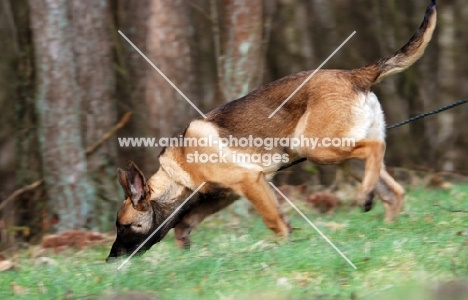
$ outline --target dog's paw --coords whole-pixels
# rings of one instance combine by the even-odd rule
[[[185,238],[176,239],[176,245],[177,245],[179,249],[183,249],[188,250],[190,249],[191,243],[190,238],[184,237]]]
[[[373,207],[374,203],[375,192],[373,191],[371,191],[366,197],[363,204],[363,208],[364,212],[366,212],[370,211]]]

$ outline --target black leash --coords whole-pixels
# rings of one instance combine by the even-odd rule
[[[390,126],[386,127],[386,129],[392,129],[409,123],[426,117],[432,115],[436,114],[463,104],[468,103],[468,100],[460,100],[458,101],[453,103],[439,108],[435,110],[425,113],[416,116]],[[283,166],[279,168],[276,172],[278,172],[284,170],[302,162],[306,161],[307,159],[303,157],[298,159]]]
[[[387,127],[387,129],[391,129],[394,128],[399,127],[406,124],[431,115],[440,113],[441,112],[455,107],[464,104],[468,102],[468,100],[460,100],[458,101],[453,103],[439,108],[435,110],[425,113],[419,115],[408,119],[402,122],[397,123],[393,125]]]

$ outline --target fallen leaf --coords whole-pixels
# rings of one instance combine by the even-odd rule
[[[0,261],[0,272],[5,271],[12,269],[14,265],[12,261],[8,260],[2,260],[4,261]]]
[[[14,294],[17,295],[23,295],[26,291],[26,289],[22,286],[19,285],[14,282],[11,282],[10,285],[12,289]]]
[[[43,294],[47,293],[47,289],[44,285],[43,282],[39,282],[41,283],[38,283],[38,287],[41,294]]]
[[[284,277],[281,277],[277,279],[277,285],[285,288],[291,288],[291,284],[290,284],[288,279]]]
[[[38,257],[35,261],[35,263],[33,263],[37,266],[38,265],[44,265],[57,266],[58,264],[59,263],[55,260],[51,258],[47,257]]]
[[[330,229],[334,230],[338,230],[346,228],[348,226],[345,224],[343,224],[331,221],[331,222],[324,223],[326,224],[324,225]]]
[[[273,244],[266,242],[262,240],[261,240],[256,243],[248,247],[247,246],[248,251],[263,250],[273,248],[274,246]]]

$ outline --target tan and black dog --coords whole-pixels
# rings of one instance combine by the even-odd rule
[[[242,147],[238,145],[214,145],[209,146],[191,145],[166,147],[160,155],[160,169],[146,181],[142,173],[134,163],[130,161],[126,171],[118,169],[118,179],[125,192],[126,198],[116,217],[117,237],[107,259],[131,253],[162,224],[189,195],[205,182],[198,193],[138,251],[143,252],[162,239],[171,228],[175,229],[176,241],[180,247],[190,247],[189,234],[204,218],[227,206],[241,196],[246,197],[262,217],[265,224],[279,236],[289,236],[291,228],[279,210],[276,199],[268,183],[277,169],[292,159],[304,157],[313,162],[323,164],[339,164],[362,181],[358,197],[366,210],[370,209],[374,191],[379,195],[386,209],[385,221],[393,221],[400,212],[404,198],[404,190],[385,170],[383,159],[385,151],[385,122],[381,107],[376,96],[371,90],[372,86],[388,76],[403,71],[421,57],[432,36],[436,23],[435,1],[431,1],[420,27],[406,45],[393,55],[361,68],[353,70],[319,70],[273,117],[268,118],[313,71],[307,71],[285,77],[263,86],[241,98],[230,102],[191,122],[184,131],[176,136],[185,139],[199,139],[209,137],[215,140],[229,137],[280,138],[352,138],[355,142],[354,146],[316,147],[300,146],[290,147],[277,146],[267,150],[263,147]],[[288,159],[275,160],[266,165],[259,162],[239,162],[232,158],[234,153],[270,155]],[[203,154],[207,157],[217,157],[221,150],[224,155],[222,161],[195,161],[189,155]]]

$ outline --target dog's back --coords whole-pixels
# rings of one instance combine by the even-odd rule
[[[356,95],[368,92],[372,86],[390,75],[400,72],[408,68],[422,56],[432,36],[436,23],[435,1],[432,1],[427,9],[421,26],[404,46],[394,54],[361,68],[353,70],[319,70],[271,119],[266,118],[287,99],[291,94],[314,70],[302,72],[284,77],[258,88],[242,98],[229,102],[210,112],[205,120],[217,124],[222,132],[242,136],[253,134],[260,136],[272,136],[285,137],[291,135],[297,124],[308,108],[318,102],[326,102],[330,108],[343,105],[338,101],[344,100],[344,105],[350,105],[350,101],[356,100]],[[319,118],[327,118],[318,111],[313,113]]]

